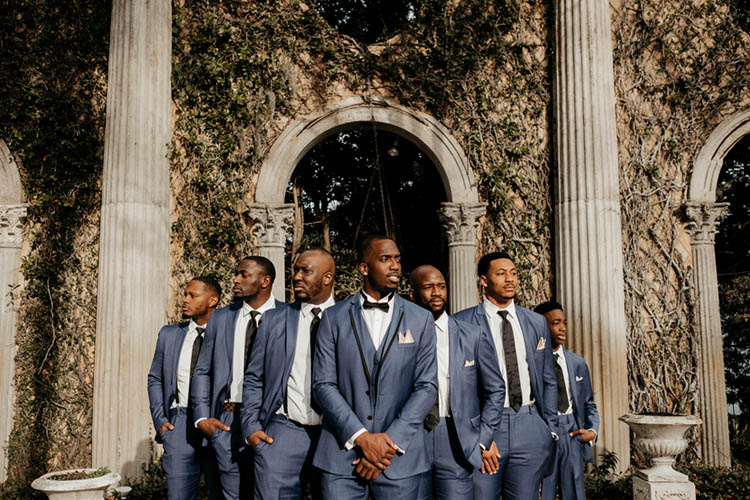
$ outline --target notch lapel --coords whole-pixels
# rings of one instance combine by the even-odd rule
[[[577,403],[578,402],[576,386],[576,376],[572,357],[568,356],[569,352],[564,346],[562,348],[565,358],[571,395],[573,411],[577,422],[578,420],[578,415],[581,415]],[[578,422],[580,428],[582,428],[582,423]]]
[[[454,318],[449,316],[448,326],[449,348],[450,393],[449,398],[450,399],[449,403],[452,409],[454,406],[454,398],[459,389],[455,389],[454,384],[459,384],[458,377],[459,371],[463,364],[459,355],[459,341],[460,327]]]
[[[177,393],[176,389],[177,385],[177,373],[180,354],[188,331],[189,321],[186,326],[178,328],[177,337],[177,341],[172,344],[170,349],[170,354],[172,358],[170,362],[171,364],[170,378],[171,384],[174,388],[175,398],[177,397]]]
[[[404,300],[397,294],[395,294],[393,302],[393,311],[390,323],[386,331],[386,334],[380,343],[377,352],[382,352],[383,349],[387,349],[392,337],[397,334],[396,330],[399,326],[399,319],[401,315],[403,307],[401,300]]]
[[[234,341],[236,325],[242,306],[242,302],[233,304],[230,308],[231,314],[228,314],[225,320],[224,329],[228,363],[228,384],[231,380],[232,374],[233,361]]]
[[[290,375],[296,349],[296,343],[298,332],[299,320],[301,313],[301,303],[296,302],[287,308],[286,314],[285,343],[285,362],[282,383],[282,388],[284,389]]]
[[[475,306],[475,313],[477,321],[477,324],[481,326],[489,333],[491,338],[496,338],[490,327],[484,308],[483,303],[478,304],[480,305]]]
[[[516,305],[516,311],[521,327],[524,340],[527,359],[527,364],[529,369],[532,393],[536,400],[540,400],[539,395],[542,394],[541,387],[536,365],[535,352],[538,343],[535,338],[534,331],[526,315],[525,311]]]

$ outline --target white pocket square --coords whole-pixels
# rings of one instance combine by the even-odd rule
[[[576,382],[582,381],[583,379],[583,377],[577,376],[575,378]]]
[[[546,346],[546,341],[544,337],[543,337],[539,339],[539,341],[536,350],[543,350]]]
[[[414,339],[409,329],[405,331],[407,332],[403,333],[399,332],[398,335],[398,340],[399,344],[412,344],[414,343]]]
[[[465,360],[464,367],[468,367],[475,366],[475,360]]]

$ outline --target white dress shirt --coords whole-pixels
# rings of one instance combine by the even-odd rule
[[[245,336],[248,324],[251,319],[251,312],[254,310],[244,301],[242,307],[238,315],[235,326],[233,350],[232,379],[230,386],[230,393],[229,400],[234,403],[242,403],[242,389],[245,367]],[[259,324],[262,314],[267,311],[275,308],[275,300],[272,295],[266,302],[257,309],[260,314],[256,315],[255,320],[257,324]]]
[[[364,320],[376,351],[378,349],[382,340],[385,336],[390,325],[393,313],[393,301],[395,292],[383,297],[378,301],[367,294],[362,290],[360,296],[360,306],[362,306],[366,300],[370,302],[385,303],[389,304],[388,313],[377,308],[369,309],[361,308]],[[366,432],[366,428],[363,427],[356,432],[352,436],[345,444],[346,450],[351,450],[355,445],[355,441],[362,433]]]
[[[188,404],[190,381],[190,372],[193,346],[195,340],[198,336],[197,330],[198,326],[193,320],[190,320],[185,338],[181,348],[178,360],[177,379],[177,399],[172,403],[172,407],[187,406]],[[203,324],[200,328],[206,328]]]
[[[562,348],[558,347],[557,351],[554,351],[554,355],[556,363],[561,367],[565,383],[569,406],[567,411],[563,413],[558,411],[558,415],[565,414],[573,414],[573,401],[570,386],[569,374],[568,372],[567,365],[563,350]]]
[[[302,302],[298,325],[295,352],[286,392],[287,400],[287,414],[284,413],[284,407],[283,403],[276,413],[283,414],[288,418],[302,425],[320,425],[322,421],[321,416],[312,409],[312,351],[314,347],[311,343],[311,324],[314,317],[312,309],[316,307],[321,308],[320,317],[323,311],[336,303],[332,295],[323,303],[318,305]]]
[[[437,347],[437,377],[438,385],[439,417],[450,417],[450,356],[449,325],[447,313],[443,312],[439,318],[435,320]]]
[[[512,327],[517,360],[519,371],[519,375],[522,397],[522,405],[528,405],[534,402],[531,396],[530,376],[524,338],[513,301],[506,308],[502,309],[493,304],[486,298],[483,302],[485,313],[489,322],[490,327],[497,353],[500,367],[503,377],[506,383],[506,390],[504,406],[510,407],[509,398],[510,388],[507,382],[507,372],[502,337],[502,317],[497,313],[502,310],[509,312],[507,317]]]

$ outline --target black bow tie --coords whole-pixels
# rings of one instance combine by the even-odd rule
[[[373,309],[379,309],[386,313],[389,311],[389,302],[373,302],[365,300],[362,306],[364,310]]]

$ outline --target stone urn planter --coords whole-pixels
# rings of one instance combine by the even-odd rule
[[[661,499],[666,498],[677,500],[695,500],[695,488],[686,475],[674,470],[673,465],[676,456],[684,451],[688,445],[685,434],[690,427],[700,424],[701,420],[693,416],[645,415],[627,414],[618,419],[628,425],[635,434],[634,446],[651,460],[652,467],[637,471],[633,478],[633,500]]]
[[[98,469],[74,469],[48,473],[34,480],[31,485],[34,489],[44,492],[50,500],[102,500],[106,490],[121,479],[119,474],[109,472],[103,475],[81,479],[74,478],[81,475],[90,475],[96,473]]]

